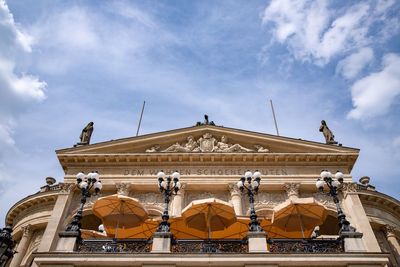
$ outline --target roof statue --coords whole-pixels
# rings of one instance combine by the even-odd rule
[[[319,130],[321,132],[322,132],[325,138],[326,144],[338,144],[338,142],[334,140],[334,136],[332,132],[327,125],[324,119],[323,121],[322,119],[321,124]]]
[[[204,122],[200,122],[200,121],[196,123],[196,126],[206,125],[210,125],[215,126],[215,123],[213,121],[209,121],[208,116],[206,113],[204,116],[205,119]]]
[[[83,145],[89,145],[90,143],[91,136],[93,132],[94,128],[93,126],[94,124],[93,122],[89,122],[86,127],[84,127],[81,133],[79,139],[80,137],[80,142],[79,142],[74,146]]]

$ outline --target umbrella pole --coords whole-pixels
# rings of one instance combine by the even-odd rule
[[[296,211],[298,215],[299,220],[302,234],[302,237],[305,238],[304,233],[303,225],[301,217],[301,214],[299,213],[297,205],[295,205]]]
[[[211,239],[211,235],[210,222],[210,215],[211,205],[208,205],[207,216],[207,223],[208,233],[208,237],[209,241]]]

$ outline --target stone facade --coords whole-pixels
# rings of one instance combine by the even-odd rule
[[[16,254],[9,266],[134,266],[165,266],[328,266],[400,266],[399,252],[400,222],[400,201],[368,187],[352,183],[351,171],[357,159],[359,150],[350,148],[208,125],[194,127],[59,150],[57,156],[65,173],[64,182],[43,187],[38,193],[25,198],[14,205],[7,214],[6,223],[13,225],[13,238],[17,241]],[[232,204],[236,217],[244,218],[250,214],[249,199],[236,185],[246,170],[259,170],[262,174],[261,185],[253,203],[260,220],[273,221],[274,208],[289,200],[310,198],[325,208],[325,221],[321,227],[321,236],[328,236],[324,229],[333,229],[329,234],[335,246],[344,242],[343,248],[354,249],[352,253],[323,253],[321,249],[307,250],[300,253],[284,240],[277,243],[270,239],[267,247],[268,233],[275,225],[264,225],[265,234],[251,235],[236,245],[219,243],[218,251],[225,247],[242,252],[230,254],[216,253],[210,244],[193,242],[200,246],[208,246],[208,253],[177,253],[175,241],[169,244],[171,237],[158,235],[153,238],[153,252],[148,252],[152,246],[144,240],[134,253],[118,252],[124,249],[131,249],[131,243],[120,243],[112,253],[103,250],[93,253],[83,253],[74,239],[66,239],[59,235],[71,221],[80,204],[80,191],[75,184],[75,175],[82,170],[86,173],[95,169],[100,173],[103,186],[100,196],[93,196],[87,200],[83,212],[84,220],[95,218],[90,209],[99,197],[115,194],[137,198],[148,212],[150,217],[156,220],[161,217],[164,207],[163,196],[158,192],[156,173],[162,169],[168,176],[177,169],[181,175],[182,188],[171,200],[169,210],[171,218],[181,216],[182,210],[194,200],[215,198]],[[337,229],[336,205],[326,193],[316,192],[315,183],[321,169],[342,170],[345,182],[339,193],[340,204],[350,222],[363,235],[349,241],[339,239],[331,234]],[[283,253],[268,251],[272,244]],[[303,240],[302,247],[307,248]],[[307,237],[307,242],[314,242]]]

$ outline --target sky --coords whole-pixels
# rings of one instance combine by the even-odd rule
[[[400,194],[399,170],[400,158],[400,74],[400,2],[395,0],[355,1],[304,0],[240,1],[144,1],[0,0],[0,227],[4,226],[5,215],[13,204],[24,197],[38,191],[45,183],[45,177],[51,176],[62,182],[63,173],[55,154],[56,149],[70,147],[78,141],[81,130],[90,121],[94,121],[93,143],[135,135],[143,100],[147,103],[139,134],[144,134],[192,126],[206,114],[218,125],[271,134],[276,134],[268,100],[273,99],[280,135],[324,143],[324,136],[318,131],[321,119],[326,120],[336,139],[345,146],[360,148],[360,156],[352,172],[354,182],[364,175],[371,176],[371,182],[378,190],[398,199]]]

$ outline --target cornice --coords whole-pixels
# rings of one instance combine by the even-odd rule
[[[400,222],[400,201],[394,198],[383,193],[382,193],[375,191],[363,189],[363,188],[359,186],[357,192],[359,196],[362,203],[366,205],[370,206],[383,210],[392,214],[397,217]]]
[[[39,192],[32,195],[30,195],[22,199],[13,205],[9,210],[7,214],[5,219],[5,223],[11,225],[15,225],[17,221],[14,221],[20,213],[32,207],[36,207],[39,205],[48,205],[55,202],[57,198],[58,192],[59,194],[58,190],[50,190],[52,191],[43,192]]]
[[[244,162],[259,163],[267,163],[270,165],[308,163],[308,164],[323,165],[327,163],[339,163],[339,165],[345,165],[349,164],[353,165],[358,156],[358,153],[150,153],[126,153],[104,154],[67,154],[59,153],[58,157],[62,165],[87,165],[85,164],[119,165],[140,163],[141,164],[145,163],[149,164],[154,163],[158,164],[160,163],[185,164],[195,165],[193,164],[215,163],[222,163],[228,166],[238,164],[243,164]]]

